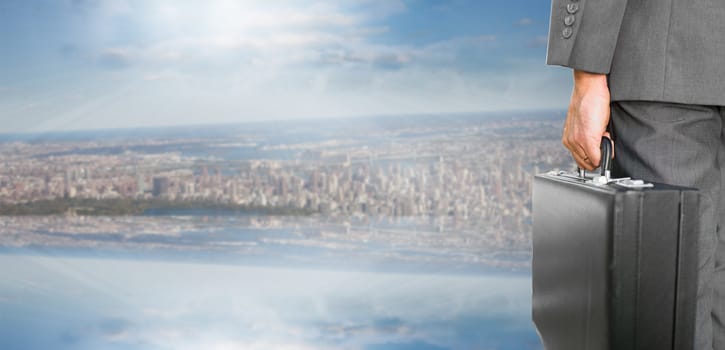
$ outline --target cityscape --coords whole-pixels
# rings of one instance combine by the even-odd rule
[[[129,130],[105,130],[27,135],[0,135],[0,306],[7,317],[0,319],[0,342],[10,348],[94,349],[119,347],[137,349],[196,348],[273,349],[542,349],[530,319],[531,218],[530,199],[534,173],[571,169],[575,166],[559,141],[563,112],[525,113],[369,118]]]
[[[248,256],[281,255],[273,247],[300,247],[324,249],[340,255],[365,252],[374,242],[383,261],[428,263],[435,261],[479,267],[495,267],[513,270],[528,268],[531,233],[530,192],[533,175],[544,171],[573,168],[571,161],[558,141],[561,119],[543,113],[531,115],[480,116],[462,115],[432,118],[352,120],[358,126],[352,128],[344,119],[317,129],[304,124],[290,126],[283,131],[294,141],[285,141],[271,125],[236,126],[192,134],[135,136],[119,132],[106,139],[72,135],[47,135],[47,140],[8,135],[0,147],[0,208],[31,208],[38,202],[74,203],[82,198],[84,207],[65,206],[56,216],[8,215],[2,218],[3,233],[0,242],[5,247],[39,246],[76,248],[153,249],[177,251],[202,250],[237,253]],[[121,206],[163,202],[163,207],[150,207],[134,216],[93,215],[93,204],[111,202]],[[266,237],[262,231],[249,238],[214,239],[214,233],[232,225],[250,230],[283,230],[286,234]],[[207,231],[205,238],[190,246],[183,235]],[[205,221],[188,219],[203,216]],[[400,251],[420,253],[411,256]]]
[[[532,187],[535,174],[575,170],[575,164],[560,141],[571,89],[570,70],[544,66],[551,3],[538,1],[499,3],[483,1],[340,0],[212,1],[82,0],[41,1],[0,1],[4,74],[0,74],[0,317],[0,349],[265,350],[540,350],[544,348],[532,320]]]

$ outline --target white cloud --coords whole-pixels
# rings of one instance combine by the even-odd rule
[[[384,1],[374,0],[348,0],[343,2],[357,5],[361,5],[366,7],[367,18],[377,19],[386,17],[408,11],[408,9],[403,0],[388,0]]]
[[[528,62],[510,62],[504,49],[512,43],[491,33],[473,33],[425,44],[379,40],[397,27],[385,25],[389,17],[408,10],[402,1],[349,0],[294,1],[290,0],[270,1],[256,0],[236,1],[182,2],[170,0],[146,1],[120,1],[116,4],[81,0],[88,22],[80,53],[66,59],[83,60],[98,68],[84,80],[68,82],[62,87],[63,94],[40,93],[23,103],[1,105],[0,112],[54,117],[34,126],[46,128],[82,128],[278,119],[410,113],[430,113],[544,107],[565,103],[568,88],[561,78],[567,73],[546,70],[543,57],[534,57]],[[522,48],[541,47],[547,39],[543,36],[517,42]],[[64,97],[71,93],[85,96],[72,104]],[[518,25],[531,25],[532,19],[522,18]],[[133,28],[117,27],[118,22]]]
[[[321,349],[320,345],[312,346],[264,340],[262,341],[254,341],[250,342],[236,341],[217,341],[206,344],[200,348],[216,350],[314,350]],[[327,347],[323,347],[322,349],[329,348]]]
[[[145,32],[151,37],[158,36],[157,40],[150,42],[143,41],[133,44],[141,59],[148,64],[160,63],[165,64],[175,61],[215,62],[215,59],[243,55],[252,56],[257,62],[266,61],[280,63],[291,57],[296,57],[291,63],[296,64],[300,55],[314,57],[314,51],[329,47],[343,46],[364,41],[368,38],[385,32],[388,28],[377,26],[366,27],[363,15],[346,11],[333,2],[318,2],[311,4],[296,2],[276,3],[274,7],[263,1],[213,1],[204,6],[196,6],[185,3],[173,6],[168,3],[147,9],[143,18]],[[111,49],[102,46],[97,49],[104,54]]]
[[[132,55],[130,50],[125,48],[112,47],[104,50],[97,56],[96,60],[99,65],[104,68],[111,69],[121,69],[129,67],[133,64],[133,60]]]
[[[521,26],[526,26],[530,25],[534,23],[534,20],[530,18],[522,18],[516,22],[516,25]]]
[[[541,35],[533,38],[528,41],[527,44],[530,47],[546,47],[546,46],[548,42],[548,37],[545,35]]]
[[[290,2],[272,7],[261,1],[236,2],[232,1],[212,1],[209,6],[184,8],[167,4],[150,11],[155,14],[146,19],[150,33],[173,29],[173,35],[159,35],[160,39],[150,43],[138,43],[132,48],[100,48],[101,52],[98,56],[110,67],[115,68],[130,66],[131,59],[144,61],[139,65],[155,72],[161,69],[182,70],[191,68],[203,74],[196,66],[213,66],[218,68],[225,64],[230,69],[249,64],[274,66],[278,69],[307,64],[356,65],[364,64],[386,69],[397,69],[419,62],[443,62],[452,60],[460,48],[495,46],[498,38],[492,35],[483,35],[454,38],[416,48],[402,45],[373,44],[375,37],[388,31],[388,27],[368,24],[370,18],[391,15],[405,10],[405,6],[401,1],[383,2],[367,0],[349,0],[339,2]],[[365,12],[351,13],[350,6],[365,6]]]

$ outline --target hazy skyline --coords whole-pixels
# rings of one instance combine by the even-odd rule
[[[319,1],[125,1],[68,0],[64,1],[32,1],[0,4],[0,38],[5,46],[0,61],[5,70],[0,76],[0,132],[23,132],[166,125],[244,122],[257,120],[552,108],[565,108],[569,92],[569,72],[544,65],[549,1],[529,0],[520,2],[323,0]]]

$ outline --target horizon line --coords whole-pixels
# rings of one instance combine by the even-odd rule
[[[538,109],[520,109],[502,110],[449,112],[429,113],[374,114],[376,115],[370,115],[318,117],[286,118],[263,120],[255,120],[228,122],[192,123],[148,125],[143,125],[112,128],[63,129],[49,130],[23,131],[0,132],[0,138],[9,137],[68,134],[95,132],[104,133],[108,132],[141,131],[143,130],[150,131],[155,129],[164,128],[182,129],[199,127],[206,128],[228,126],[255,125],[261,125],[271,123],[292,123],[329,121],[342,122],[348,120],[386,118],[403,118],[407,117],[416,118],[426,117],[437,118],[446,116],[455,117],[477,116],[486,117],[494,117],[509,116],[519,113],[565,113],[567,109],[555,108],[542,108]]]

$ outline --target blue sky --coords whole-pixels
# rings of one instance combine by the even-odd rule
[[[0,61],[0,132],[26,132],[59,130],[240,122],[265,120],[376,115],[566,108],[570,74],[564,69],[544,66],[549,0],[496,1],[452,0],[448,1],[350,0],[139,1],[129,0],[39,0],[0,3],[0,41],[4,45]]]

